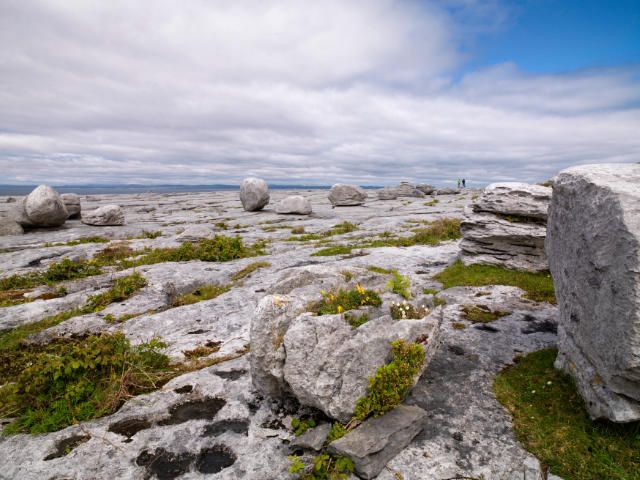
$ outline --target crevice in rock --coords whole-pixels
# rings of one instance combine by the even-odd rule
[[[61,440],[56,443],[55,451],[44,458],[44,461],[47,461],[63,457],[67,455],[76,448],[80,445],[90,440],[91,437],[88,435],[75,435],[62,440]]]

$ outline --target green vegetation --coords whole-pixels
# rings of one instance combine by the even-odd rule
[[[32,272],[21,275],[14,275],[0,279],[0,291],[31,288],[37,286],[45,284],[51,285],[63,281],[87,277],[101,273],[99,268],[84,261],[75,262],[65,257],[62,261],[50,264],[48,268],[43,272]]]
[[[131,237],[134,239],[154,239],[159,237],[163,235],[161,231],[151,231],[143,230],[141,234],[135,237]]]
[[[176,297],[172,304],[173,307],[188,305],[215,298],[224,293],[230,290],[231,286],[227,285],[209,284],[211,285],[203,285],[188,293]]]
[[[386,288],[399,295],[406,299],[409,299],[411,295],[410,289],[411,283],[409,277],[401,275],[398,271],[394,270],[391,277],[386,284]]]
[[[353,277],[353,273],[351,271],[347,270],[343,270],[339,273],[341,273],[347,282],[351,281]]]
[[[228,230],[229,228],[228,224],[226,222],[222,221],[214,224],[215,226],[216,227],[222,230]]]
[[[357,316],[348,312],[344,314],[344,318],[353,328],[357,328],[362,325],[369,321],[369,317],[367,313],[363,313]]]
[[[246,267],[237,272],[232,276],[232,281],[236,282],[247,277],[257,270],[261,268],[265,268],[271,266],[270,262],[262,261],[254,262],[250,264]]]
[[[424,317],[430,313],[429,309],[425,306],[417,307],[405,301],[403,303],[393,302],[390,307],[390,311],[392,318],[396,320],[405,319],[420,319]]]
[[[407,343],[402,340],[397,340],[391,343],[392,348],[393,360],[389,363],[378,368],[374,377],[369,377],[369,389],[367,395],[357,401],[354,418],[361,421],[371,416],[379,416],[391,410],[400,404],[414,383],[415,378],[420,372],[424,363],[424,347],[418,343]]]
[[[545,220],[540,218],[518,215],[511,215],[495,213],[495,215],[502,219],[507,221],[510,223],[535,223],[545,225]]]
[[[115,412],[128,397],[156,389],[169,378],[168,371],[169,359],[159,351],[167,345],[155,340],[133,347],[122,333],[88,337],[82,340],[66,339],[57,339],[50,343],[30,350],[30,363],[15,377],[15,383],[4,385],[0,402],[0,416],[17,418],[14,422],[5,428],[5,433],[29,432],[38,433],[55,431],[78,422]]]
[[[341,423],[336,421],[332,425],[331,429],[328,434],[326,440],[326,444],[330,443],[341,438],[347,434],[349,430],[346,426]]]
[[[280,229],[290,229],[294,228],[288,225],[268,225],[270,226],[265,226],[261,227],[263,231],[268,232],[272,232],[276,231]]]
[[[507,269],[502,267],[487,265],[473,265],[465,266],[461,261],[457,261],[438,274],[433,277],[442,283],[445,289],[457,286],[475,286],[498,285],[516,286],[526,291],[526,298],[540,302],[556,303],[553,280],[548,272],[538,273],[525,272]]]
[[[439,290],[428,288],[423,288],[423,294],[428,294],[435,295],[440,292],[439,291]]]
[[[107,243],[111,241],[111,240],[105,237],[97,236],[93,236],[91,237],[87,237],[78,239],[63,243],[50,243],[48,242],[43,245],[44,247],[65,246],[74,246],[82,244],[93,243]]]
[[[322,300],[311,306],[311,311],[315,312],[320,315],[333,314],[338,314],[350,310],[356,309],[366,305],[379,306],[383,303],[380,297],[374,290],[366,290],[358,284],[353,290],[345,290],[341,289],[336,292],[321,292],[322,296]]]
[[[375,266],[367,266],[367,270],[371,271],[375,273],[383,274],[387,274],[388,275],[394,273],[394,270],[386,269],[381,267]]]
[[[474,323],[489,323],[502,317],[509,315],[512,312],[496,310],[492,310],[488,307],[484,305],[465,305],[462,307],[463,315],[465,319]]]
[[[444,241],[454,240],[461,238],[460,225],[460,220],[452,218],[442,218],[433,222],[422,228],[418,228],[413,231],[413,235],[406,237],[384,237],[380,239],[365,241],[349,245],[329,247],[316,252],[311,256],[327,256],[343,254],[349,254],[355,248],[405,247],[417,245],[437,245]]]
[[[291,233],[294,234],[302,234],[306,231],[305,230],[304,226],[299,226],[292,228]]]
[[[555,369],[553,365],[557,352],[550,349],[535,352],[520,358],[516,364],[506,368],[497,377],[494,384],[494,391],[498,399],[512,414],[515,433],[519,441],[553,473],[567,479],[578,480],[606,479],[611,480],[640,480],[640,423],[622,424],[590,420],[582,400],[569,376]]]
[[[304,242],[325,239],[333,236],[340,235],[352,232],[358,229],[355,224],[348,222],[344,222],[339,224],[334,225],[331,229],[323,232],[317,233],[306,234],[288,238],[288,241]]]
[[[299,473],[298,480],[346,480],[354,470],[354,465],[351,459],[347,457],[336,457],[323,452],[315,457],[312,465],[306,466],[298,456],[289,456],[288,458],[291,463],[288,472],[294,474]]]
[[[312,428],[316,427],[316,421],[313,419],[292,418],[291,422],[291,426],[295,435],[300,436],[308,430]]]
[[[208,356],[219,351],[220,347],[220,342],[208,342],[204,345],[201,345],[194,348],[194,349],[182,351],[186,358],[191,359],[196,359]]]
[[[112,287],[107,291],[103,293],[90,296],[84,306],[76,308],[47,317],[37,322],[26,324],[4,332],[0,333],[0,361],[4,363],[2,357],[5,352],[10,352],[18,349],[22,341],[29,336],[54,326],[64,321],[74,317],[103,310],[108,304],[125,300],[138,290],[146,285],[146,280],[137,272],[134,274],[116,279]],[[0,364],[0,380],[5,379],[2,367]],[[17,365],[21,363],[15,357],[12,361]],[[29,359],[22,359],[26,361]]]
[[[337,245],[339,246],[334,246],[325,248],[315,252],[310,256],[333,256],[337,255],[350,254],[354,247],[348,246],[343,246]]]
[[[430,201],[428,201],[423,204],[426,206],[434,206],[438,204],[439,202],[439,200],[437,199],[433,199]]]

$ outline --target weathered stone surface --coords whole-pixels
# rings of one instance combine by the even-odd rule
[[[301,448],[310,449],[318,452],[323,446],[326,439],[331,429],[331,423],[326,423],[309,430],[291,442],[291,446]]]
[[[213,230],[209,226],[205,225],[192,225],[187,227],[184,231],[177,236],[177,240],[181,242],[196,242],[204,238],[210,238],[213,234]]]
[[[421,198],[425,196],[423,192],[412,185],[408,182],[401,182],[400,185],[393,187],[387,187],[382,189],[378,191],[378,198],[381,200],[385,200],[394,199],[400,197],[414,197]]]
[[[610,164],[574,167],[561,172],[554,178],[554,191],[549,214],[549,225],[546,245],[560,310],[559,347],[558,366],[573,375],[592,418],[604,417],[617,422],[627,422],[640,419],[640,164]]]
[[[346,184],[334,184],[330,191],[328,198],[332,205],[337,206],[355,206],[364,204],[367,197],[367,192],[359,186]]]
[[[59,193],[51,187],[45,185],[41,185],[35,189],[25,198],[16,203],[11,217],[18,223],[24,226],[50,227],[62,225],[67,220],[68,213]]]
[[[429,195],[433,193],[437,189],[433,186],[428,184],[417,184],[415,188],[420,191],[426,195]]]
[[[532,223],[512,222],[491,213],[481,212],[475,212],[467,206],[461,225],[463,239],[460,245],[463,263],[468,264],[486,264],[503,266],[514,269],[530,271],[543,271],[549,269],[544,248],[544,242],[546,234],[546,226],[541,223]]]
[[[402,405],[380,417],[371,418],[343,437],[329,444],[329,451],[334,454],[351,458],[354,463],[356,472],[361,478],[368,479],[375,478],[389,461],[404,449],[422,429],[423,422],[426,417],[426,412],[419,407]]]
[[[386,187],[377,191],[377,195],[379,200],[394,200],[398,198],[398,193],[396,189],[392,187]]]
[[[69,216],[68,218],[79,218],[81,213],[81,203],[80,196],[76,194],[72,193],[65,193],[60,195],[67,209]]]
[[[0,236],[15,235],[20,235],[24,233],[22,226],[13,219],[6,217],[0,217]]]
[[[294,196],[289,196],[281,200],[276,206],[276,213],[281,214],[297,214],[308,215],[312,213],[312,208],[311,204],[308,199],[300,195],[296,195]]]
[[[506,182],[504,183],[495,183],[486,187],[483,193],[473,206],[474,210],[478,212],[490,212],[513,216],[521,216],[546,220],[552,192],[551,188],[537,185],[515,182]]]
[[[261,179],[253,177],[250,177],[243,180],[240,189],[240,200],[245,211],[257,211],[262,209],[269,203],[270,197],[267,183]]]
[[[439,188],[438,190],[437,188],[433,194],[438,195],[449,195],[460,194],[460,189],[452,188]]]
[[[82,222],[89,225],[102,226],[113,226],[124,225],[125,221],[124,212],[120,206],[116,205],[106,205],[94,210],[82,213]]]
[[[391,349],[391,342],[400,339],[410,342],[425,339],[425,368],[439,346],[439,311],[421,320],[393,320],[389,315],[376,318],[355,329],[350,326],[341,315],[329,315],[315,316],[303,314],[292,321],[284,337],[285,360],[284,365],[284,381],[300,403],[320,409],[330,417],[346,422],[353,416],[357,400],[366,395],[369,377],[374,375],[378,367],[387,363]]]

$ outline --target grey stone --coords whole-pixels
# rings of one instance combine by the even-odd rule
[[[69,216],[68,218],[80,218],[81,210],[81,203],[80,196],[76,194],[72,193],[65,193],[60,195],[67,209]]]
[[[320,451],[331,429],[331,423],[325,423],[307,431],[291,442],[291,446],[294,447],[309,449],[316,451]]]
[[[366,191],[359,186],[346,184],[334,184],[330,191],[328,197],[332,205],[337,206],[356,206],[364,204],[365,201],[368,195]]]
[[[213,230],[207,225],[200,224],[198,225],[191,225],[187,227],[184,231],[177,236],[177,240],[181,242],[196,242],[202,239],[211,237],[213,234]]]
[[[377,195],[379,200],[394,200],[398,198],[398,193],[395,188],[391,187],[386,187],[377,191]]]
[[[40,185],[35,189],[25,198],[23,202],[17,202],[16,207],[22,210],[17,214],[16,221],[24,226],[52,227],[63,225],[69,215],[60,195],[57,191],[50,187],[45,185]]]
[[[556,365],[573,375],[591,416],[595,418],[605,418],[617,422],[628,422],[640,419],[640,164],[608,164],[575,167],[564,170],[554,178],[554,191],[550,208],[546,246],[560,310],[559,353]]]
[[[460,189],[452,188],[438,188],[432,193],[435,195],[449,195],[460,194]]]
[[[243,179],[240,189],[240,200],[245,211],[257,211],[262,209],[269,203],[270,197],[267,183],[261,179],[253,177]]]
[[[433,193],[437,189],[433,186],[428,184],[420,184],[416,185],[416,189],[417,189],[426,195],[429,195]]]
[[[329,444],[329,451],[334,454],[351,458],[354,463],[356,473],[362,478],[367,479],[375,478],[379,474],[386,464],[405,448],[422,429],[426,414],[421,408],[414,406],[401,405],[382,416],[369,419],[343,437]]]
[[[546,220],[552,192],[552,189],[544,186],[515,182],[507,182],[505,183],[496,183],[488,185],[482,194],[475,202],[473,206],[474,210],[480,212],[491,212],[506,215],[511,215],[535,218]]]
[[[276,206],[276,213],[281,214],[297,214],[308,215],[312,213],[312,209],[311,204],[308,199],[300,195],[295,195],[293,196],[289,196],[281,200]]]
[[[400,339],[409,342],[425,339],[425,369],[439,346],[440,317],[438,310],[430,316],[417,320],[393,320],[389,315],[373,319],[354,330],[341,315],[330,315],[314,316],[310,314],[303,314],[292,321],[284,337],[284,382],[301,404],[318,408],[331,417],[346,423],[354,415],[357,400],[367,394],[369,377],[373,376],[376,370],[389,360],[392,341]]]
[[[502,266],[509,268],[535,272],[548,270],[548,265],[544,245],[546,234],[546,226],[542,223],[532,223],[512,222],[488,212],[475,212],[467,206],[461,225],[463,239],[460,245],[462,261],[466,264],[486,264]]]
[[[17,235],[23,235],[24,231],[21,225],[11,218],[4,217],[0,217],[0,236]]]
[[[124,212],[120,206],[111,204],[103,206],[91,211],[83,212],[82,217],[82,222],[89,225],[102,226],[115,226],[124,225],[125,221]]]
[[[416,188],[408,182],[401,182],[400,185],[393,187],[387,187],[382,189],[378,191],[378,198],[381,200],[386,200],[395,199],[399,197],[414,197],[421,198],[426,195],[420,190]]]

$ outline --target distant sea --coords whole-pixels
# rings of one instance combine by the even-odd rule
[[[53,187],[60,193],[74,193],[82,195],[101,194],[121,194],[144,193],[164,193],[197,192],[239,190],[239,185],[75,185],[71,186],[67,185]],[[24,196],[31,192],[38,185],[0,185],[0,196]],[[269,185],[269,188],[275,190],[297,190],[320,189],[328,189],[332,186],[283,185]],[[378,186],[362,186],[366,189],[383,188]]]

